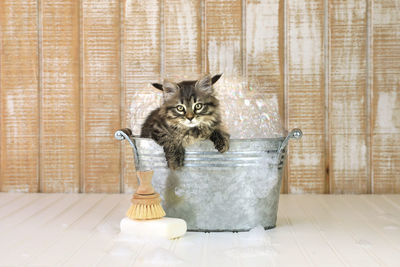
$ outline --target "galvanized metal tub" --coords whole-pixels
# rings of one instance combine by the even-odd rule
[[[151,139],[132,136],[129,129],[116,131],[115,136],[118,140],[128,140],[133,149],[135,157],[135,165],[137,170],[154,170],[153,185],[162,198],[162,204],[168,217],[175,217],[185,219],[189,231],[245,231],[261,224],[266,230],[275,227],[276,222],[283,166],[285,161],[287,143],[290,138],[300,139],[302,135],[301,129],[293,129],[286,137],[262,139],[230,139],[230,150],[222,154],[217,151],[211,141],[202,141],[186,148],[186,154],[183,168],[175,171],[168,169],[162,147]]]

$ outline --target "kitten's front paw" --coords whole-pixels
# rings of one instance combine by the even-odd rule
[[[168,167],[169,168],[173,170],[176,170],[181,168],[184,164],[185,151],[183,147],[179,147],[174,146],[170,147],[166,146],[164,149],[165,154]]]
[[[178,162],[177,162],[174,160],[169,160],[168,162],[167,160],[168,168],[170,168],[171,170],[175,170],[179,169],[179,165]]]
[[[225,133],[219,133],[219,132],[213,135],[211,139],[214,143],[216,149],[221,153],[223,153],[229,150],[229,134]]]
[[[221,153],[223,153],[229,150],[229,138],[223,138],[219,143],[215,145],[216,149]]]
[[[167,159],[167,163],[169,168],[173,170],[177,170],[183,167],[184,165],[184,151],[180,151],[180,153],[175,154],[175,156],[173,158],[169,159]]]
[[[182,163],[178,161],[174,160],[170,160],[168,161],[167,162],[168,168],[172,169],[173,170],[177,170],[183,167],[183,161]]]

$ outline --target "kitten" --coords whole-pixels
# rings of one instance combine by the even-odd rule
[[[214,144],[216,149],[222,153],[226,152],[229,148],[229,134],[221,129],[221,119],[219,107],[219,102],[214,94],[213,84],[223,75],[219,74],[212,77],[208,74],[197,81],[184,81],[176,83],[165,81],[163,85],[156,83],[151,84],[156,88],[163,91],[164,95],[164,102],[161,106],[150,113],[142,126],[141,133],[141,137],[153,138],[157,143],[163,147],[169,168],[173,169],[177,169],[183,166],[186,147],[200,140],[210,139]]]

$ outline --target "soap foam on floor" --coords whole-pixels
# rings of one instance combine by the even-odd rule
[[[269,236],[266,231],[265,231],[263,226],[259,225],[252,229],[248,232],[244,232],[238,233],[239,239],[240,239],[240,243],[246,246],[271,246],[271,240]]]
[[[166,249],[159,247],[157,247],[147,252],[140,256],[139,257],[137,261],[140,263],[148,265],[157,266],[163,266],[165,265],[176,266],[181,264],[185,262],[184,261],[178,257],[172,252]]]
[[[115,240],[117,242],[124,242],[129,243],[133,245],[141,244],[154,245],[165,247],[169,247],[172,244],[173,240],[169,240],[164,238],[152,237],[140,237],[133,234],[121,233],[119,233]]]
[[[123,242],[119,242],[114,244],[109,252],[110,255],[115,256],[123,256],[128,255],[128,256],[133,254],[133,252],[129,244],[127,244]]]
[[[257,226],[249,231],[250,232],[244,232],[243,234],[243,238],[249,240],[259,241],[263,241],[269,243],[270,245],[271,241],[271,240],[263,226],[259,225]]]
[[[109,248],[108,255],[121,258],[130,258],[135,255],[139,255],[136,261],[140,263],[140,266],[163,266],[167,265],[172,266],[178,266],[182,263],[185,262],[167,248],[172,247],[174,241],[162,238],[149,238],[139,237],[131,234],[119,233],[114,239],[110,249]]]
[[[225,251],[225,254],[230,257],[237,258],[244,257],[242,258],[257,257],[272,256],[276,255],[276,251],[273,248],[264,246],[254,246],[252,247],[237,247],[229,249]]]
[[[238,233],[238,246],[232,248],[225,251],[225,254],[230,257],[241,257],[245,258],[250,257],[272,257],[277,254],[275,250],[272,246],[270,237],[265,230],[263,226],[259,225],[252,229],[248,232],[244,232]]]
[[[137,247],[146,247],[146,249],[139,254],[137,260],[140,264],[148,266],[163,266],[167,265],[172,266],[179,266],[185,262],[178,256],[168,249],[172,247],[175,241],[162,238],[150,237],[152,238],[139,237],[132,234],[120,233],[114,238],[114,241],[109,251],[109,255],[117,257],[130,257],[138,252]],[[238,240],[237,245],[224,251],[225,256],[233,258],[262,258],[264,262],[268,262],[273,263],[273,257],[277,254],[271,243],[271,239],[266,230],[260,225],[247,232],[241,232],[236,234]],[[111,234],[115,233],[115,229],[110,225],[106,225],[96,230]],[[190,242],[186,245],[189,245],[194,242]],[[191,236],[190,231],[187,236]]]
[[[119,233],[120,232],[119,227],[119,225],[114,225],[109,223],[106,223],[99,225],[96,229],[98,232],[106,234],[114,235]]]

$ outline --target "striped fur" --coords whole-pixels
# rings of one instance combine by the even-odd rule
[[[159,145],[163,146],[166,158],[169,168],[173,169],[177,169],[183,166],[186,147],[200,140],[210,139],[214,143],[217,150],[222,153],[229,149],[229,134],[221,129],[221,119],[218,100],[214,94],[214,89],[212,85],[222,76],[220,75],[211,76],[207,75],[197,81],[183,81],[177,84],[172,82],[164,81],[163,85],[159,84],[152,84],[158,89],[163,90],[164,96],[164,102],[162,106],[151,112],[143,124],[141,132],[141,137],[153,138]]]

